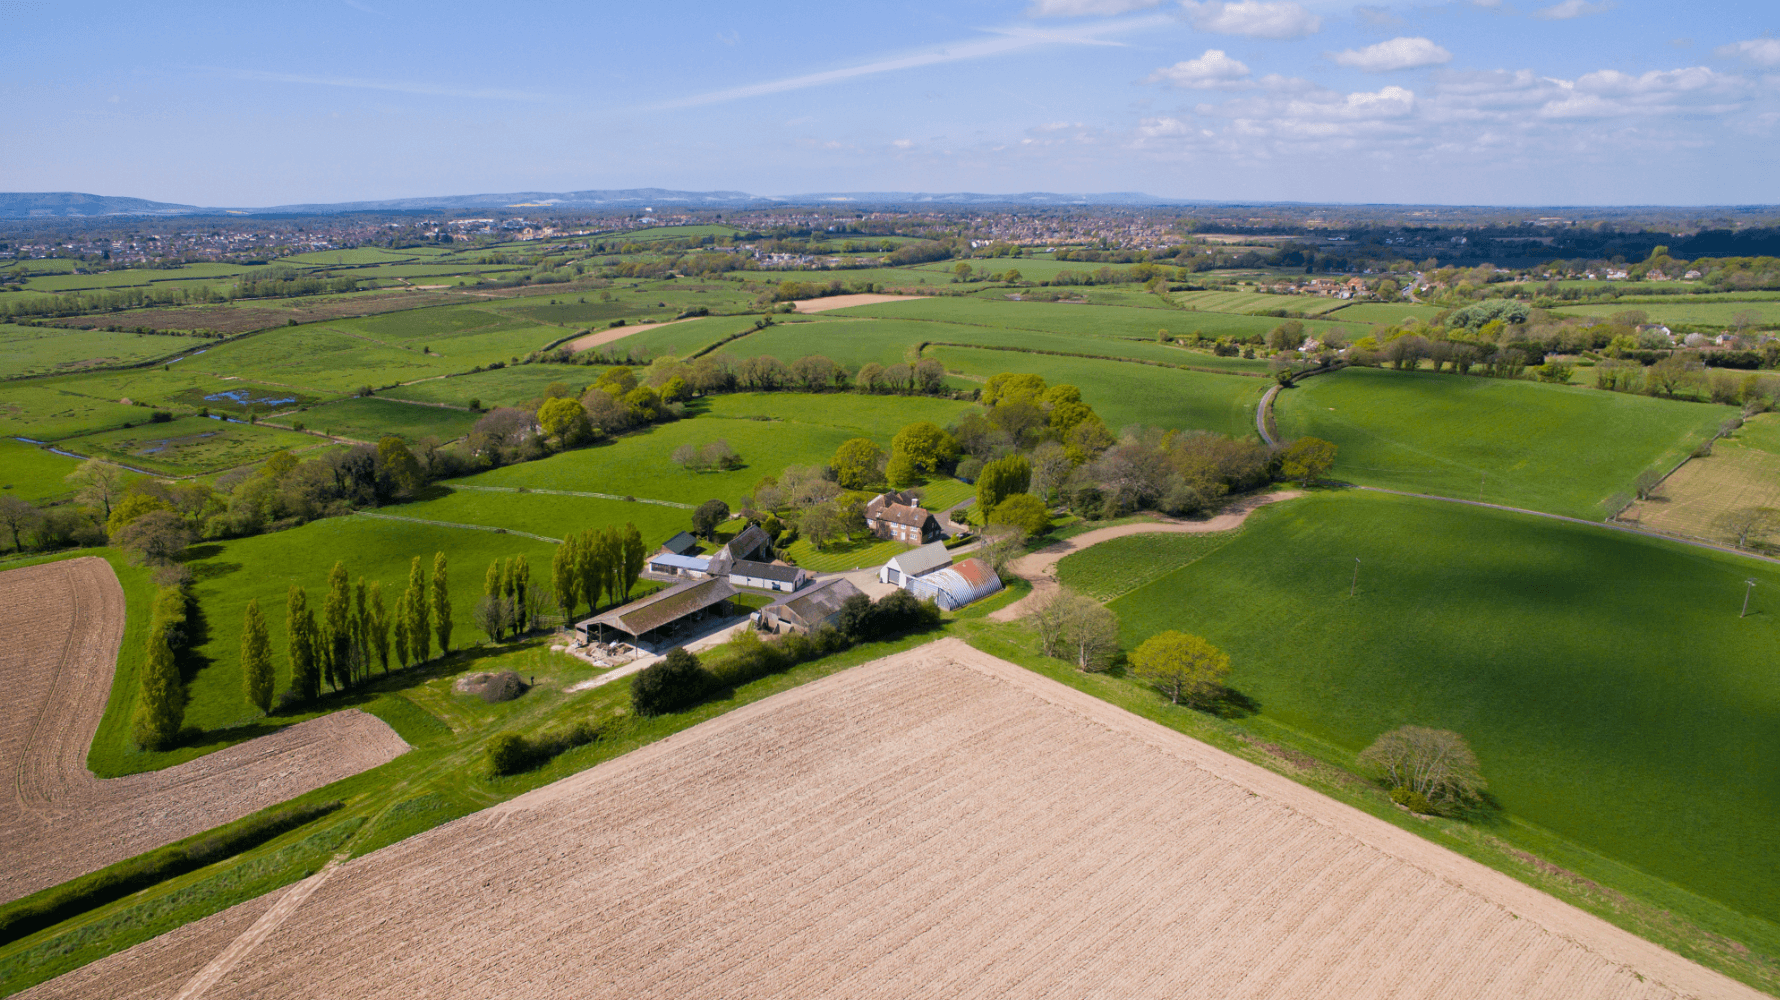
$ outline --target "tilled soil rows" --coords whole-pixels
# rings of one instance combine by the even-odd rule
[[[824,997],[1395,997],[1582,998],[1753,997],[1761,995],[1505,877],[1253,765],[949,639],[856,668],[739,709],[618,759],[315,876],[300,904],[256,907],[256,927],[221,947],[222,926],[245,927],[250,918],[213,917],[204,929],[147,943],[28,991],[31,998],[108,996],[126,971],[132,996],[345,998]]]
[[[306,722],[165,770],[101,781],[85,768],[86,755],[105,708],[124,631],[125,596],[108,562],[97,558],[81,558],[0,572],[0,765],[11,780],[11,794],[0,802],[0,902],[9,901],[211,828],[391,760],[409,748],[384,722],[354,709]]]

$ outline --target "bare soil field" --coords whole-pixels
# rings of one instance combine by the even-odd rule
[[[355,710],[335,713],[164,770],[101,781],[85,768],[86,754],[104,711],[124,630],[125,598],[110,564],[99,558],[81,558],[0,572],[0,692],[0,766],[10,779],[11,793],[0,804],[0,842],[6,845],[0,872],[0,902],[9,901],[232,820],[389,761],[409,747],[380,719]]]
[[[1780,509],[1780,455],[1721,440],[1711,456],[1690,459],[1660,485],[1649,500],[1634,502],[1617,520],[1647,529],[1732,544],[1737,540],[1716,522],[1723,516],[1739,509],[1764,507]]]
[[[638,324],[612,328],[595,332],[576,338],[561,345],[573,352],[578,352],[619,340],[637,333],[681,322],[687,320],[671,320],[662,322]]]
[[[800,300],[794,303],[797,312],[806,314],[823,312],[856,306],[871,305],[887,302],[910,301],[929,297],[923,296],[857,293],[824,297],[810,300]]]
[[[1249,763],[948,638],[753,703],[600,766],[311,877],[268,902],[259,899],[29,990],[22,997],[384,998],[589,997],[1206,997],[1755,998],[1761,995],[1493,871]]]
[[[1164,519],[1120,525],[1089,531],[1046,546],[1011,562],[1008,571],[1032,584],[1032,592],[1018,601],[989,614],[989,620],[1001,622],[1014,621],[1027,613],[1042,598],[1057,588],[1056,566],[1064,557],[1109,539],[1144,533],[1213,533],[1232,530],[1240,525],[1254,509],[1270,503],[1294,498],[1301,495],[1300,491],[1286,490],[1244,498],[1233,502],[1214,516],[1203,521],[1191,521]]]

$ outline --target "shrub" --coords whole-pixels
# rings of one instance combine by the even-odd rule
[[[1432,812],[1433,808],[1427,797],[1421,793],[1406,787],[1395,787],[1390,790],[1389,797],[1393,802],[1419,814],[1428,814]]]
[[[489,763],[491,772],[496,775],[510,775],[525,769],[531,755],[525,739],[517,733],[500,733],[492,737],[484,747]]]
[[[640,716],[651,717],[683,710],[697,704],[714,687],[716,679],[702,667],[697,657],[677,646],[661,661],[646,668],[631,678],[632,705]]]
[[[1003,500],[988,516],[987,524],[1007,524],[1019,527],[1030,536],[1045,535],[1051,528],[1049,512],[1042,500],[1030,493],[1018,493]]]

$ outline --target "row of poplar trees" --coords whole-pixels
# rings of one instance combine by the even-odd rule
[[[387,675],[392,654],[400,667],[430,659],[435,635],[441,656],[451,651],[452,620],[446,555],[436,553],[429,582],[420,556],[412,559],[407,587],[396,602],[393,616],[389,613],[380,583],[359,578],[354,586],[342,561],[331,570],[319,620],[303,587],[292,585],[287,596],[286,619],[291,682],[286,698],[293,703],[316,699],[324,681],[337,691],[369,679],[374,659]],[[249,601],[245,614],[242,646],[244,694],[247,701],[265,713],[271,709],[274,677],[266,620],[256,598]]]
[[[603,596],[614,602],[627,601],[647,561],[648,551],[634,522],[622,528],[587,529],[569,536],[557,547],[552,566],[552,581],[556,600],[563,609],[565,618],[572,618],[578,605],[586,602],[591,612],[599,606]]]

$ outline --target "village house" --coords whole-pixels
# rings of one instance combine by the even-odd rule
[[[893,491],[880,494],[867,503],[864,513],[868,529],[878,537],[918,545],[937,540],[943,533],[940,524],[931,511],[921,508],[919,499],[910,493]]]
[[[757,525],[750,525],[745,530],[710,556],[707,572],[712,577],[727,577],[735,565],[742,561],[771,562],[773,557],[772,539]]]

